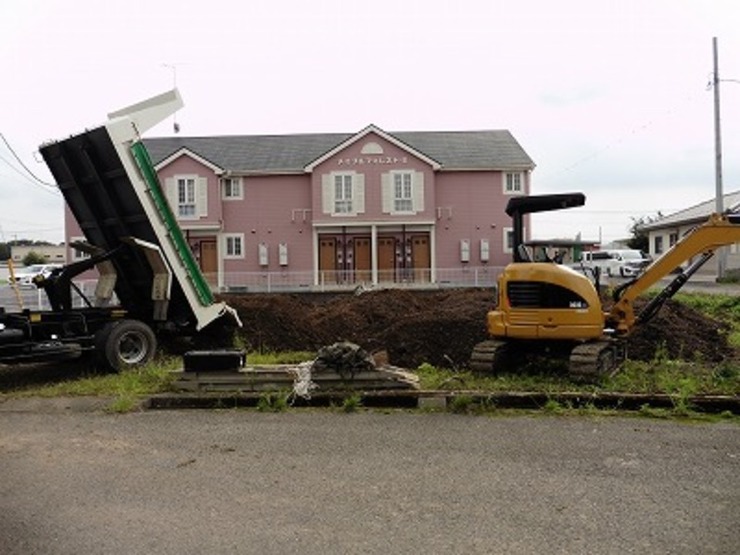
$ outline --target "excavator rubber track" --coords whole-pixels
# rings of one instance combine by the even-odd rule
[[[622,341],[614,339],[602,339],[595,341],[579,344],[571,351],[568,368],[570,378],[575,381],[596,383],[605,377],[613,376],[618,370],[620,365],[626,358],[626,348]]]
[[[540,369],[544,363],[551,368],[557,363],[563,371],[567,370],[569,377],[575,381],[593,383],[598,383],[601,379],[614,375],[626,357],[626,349],[623,341],[611,338],[605,338],[599,340],[580,343],[568,342],[549,343],[535,342],[523,342],[500,339],[492,339],[481,342],[475,345],[470,358],[469,367],[472,371],[491,374],[506,371],[525,371],[533,364]]]
[[[490,373],[502,370],[509,358],[510,344],[506,341],[491,339],[479,343],[474,346],[469,364],[470,369],[475,372]]]

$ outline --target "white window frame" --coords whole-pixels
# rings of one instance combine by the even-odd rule
[[[386,214],[406,216],[416,214],[424,211],[424,173],[410,168],[393,170],[382,174],[381,178],[382,198],[382,212]]]
[[[197,194],[198,178],[194,175],[184,175],[175,177],[175,196],[177,203],[177,218],[185,220],[190,219],[195,219],[199,218],[198,211]],[[184,211],[183,208],[191,208],[191,210]],[[191,192],[193,198],[188,198]]]
[[[245,251],[244,237],[244,233],[228,233],[223,235],[223,245],[224,259],[243,259]]]
[[[504,172],[502,180],[503,192],[506,195],[520,195],[525,193],[525,176],[524,172]]]
[[[653,246],[654,254],[659,255],[663,254],[665,252],[664,237],[662,234],[658,234],[653,237]]]
[[[414,213],[414,175],[412,171],[395,171],[391,172],[392,179],[393,209],[393,214],[403,214]]]
[[[353,217],[365,212],[365,174],[354,171],[339,171],[323,174],[321,178],[322,195],[322,212],[333,217]]]
[[[503,253],[513,253],[513,227],[502,227],[503,237]],[[525,238],[527,237],[527,229],[525,226],[522,230],[522,237]],[[509,246],[509,236],[511,236],[511,241],[512,247]]]
[[[513,227],[503,227],[503,252],[509,254],[513,252],[513,243],[514,239],[513,232],[514,232]]]
[[[353,197],[354,175],[350,173],[335,173],[333,176],[333,214],[349,215],[354,213],[353,206]]]
[[[221,196],[222,200],[243,200],[244,196],[244,192],[243,181],[241,177],[228,177],[226,178],[220,178]]]

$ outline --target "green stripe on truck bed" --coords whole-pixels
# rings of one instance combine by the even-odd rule
[[[213,304],[214,298],[211,290],[196,262],[162,190],[159,180],[148,153],[143,143],[137,142],[131,146],[132,153],[148,187],[155,205],[174,247],[184,266],[188,276],[195,289],[200,302],[204,307]]]

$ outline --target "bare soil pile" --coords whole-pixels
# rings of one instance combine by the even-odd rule
[[[463,289],[430,291],[387,290],[371,291],[360,295],[278,294],[221,295],[222,299],[237,310],[245,326],[239,333],[250,350],[267,351],[316,351],[322,347],[343,340],[358,344],[369,352],[387,351],[389,363],[401,367],[414,368],[424,362],[447,368],[465,367],[475,344],[486,339],[485,317],[492,304],[492,290]],[[630,337],[628,351],[631,359],[652,360],[659,345],[672,357],[693,358],[698,353],[704,360],[719,361],[733,355],[734,351],[726,342],[726,326],[678,303],[669,301],[651,322],[643,326]]]
[[[628,339],[628,357],[635,360],[650,360],[655,357],[656,349],[662,349],[669,358],[692,360],[697,358],[712,362],[719,362],[737,356],[735,349],[727,343],[727,339],[730,329],[728,324],[705,316],[688,306],[669,300],[655,317],[645,325],[638,326]],[[637,307],[639,313],[639,303]]]

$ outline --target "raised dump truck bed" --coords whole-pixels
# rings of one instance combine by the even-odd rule
[[[162,330],[182,334],[192,334],[227,320],[238,323],[235,312],[225,304],[216,301],[193,256],[162,190],[146,149],[141,141],[141,134],[173,113],[183,105],[179,93],[175,90],[111,114],[106,124],[60,141],[44,144],[40,150],[86,240],[77,246],[91,256],[87,259],[69,265],[36,284],[47,292],[52,308],[51,313],[0,314],[0,363],[33,358],[39,342],[60,342],[59,349],[45,350],[45,354],[70,351],[64,345],[73,346],[72,350],[104,350],[103,357],[110,367],[137,361],[150,356],[128,356],[107,339],[124,319],[130,322],[122,327],[140,330],[122,339],[135,339],[139,349],[153,351],[155,343],[147,345],[153,333]],[[71,302],[72,278],[95,265],[100,275],[95,301],[85,308],[74,309]],[[45,320],[45,332],[33,328],[33,320]],[[114,292],[121,306],[109,306]],[[19,351],[17,341],[21,331],[24,344]],[[66,334],[65,326],[74,330]]]

